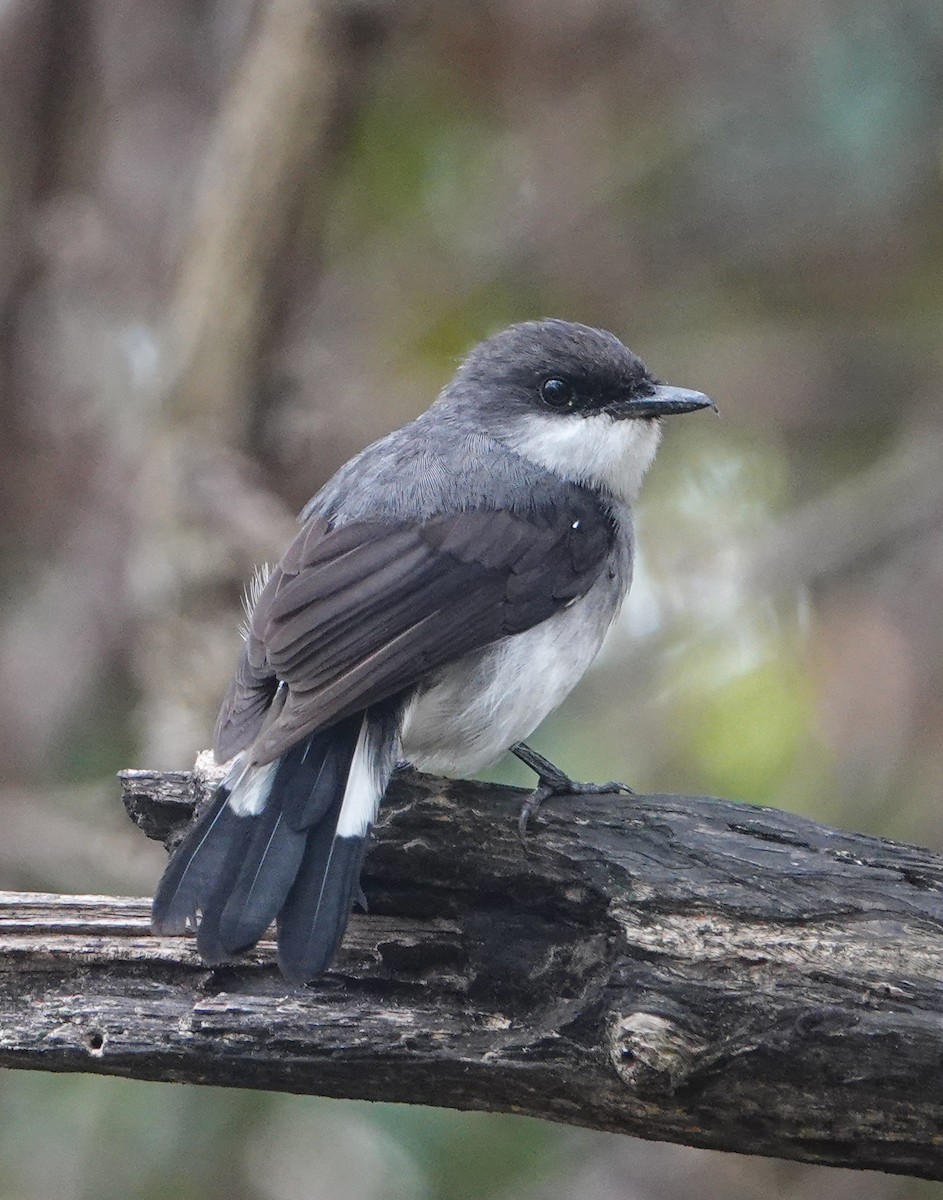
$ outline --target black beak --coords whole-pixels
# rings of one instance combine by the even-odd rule
[[[696,391],[662,384],[658,384],[650,395],[620,402],[610,407],[611,414],[618,418],[657,418],[696,411],[708,407],[717,412],[717,406],[708,396]]]

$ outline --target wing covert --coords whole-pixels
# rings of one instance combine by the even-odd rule
[[[523,513],[479,509],[439,516],[418,524],[363,520],[333,527],[323,517],[309,520],[272,573],[253,610],[242,662],[221,709],[216,735],[217,757],[227,758],[252,743],[254,762],[270,761],[303,736],[411,686],[429,672],[473,650],[536,625],[590,590],[611,547],[614,529],[609,515],[586,490],[572,485],[561,502]],[[279,683],[286,684],[284,702],[267,711]]]

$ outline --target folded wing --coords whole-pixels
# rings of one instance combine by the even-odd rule
[[[420,525],[369,520],[334,526],[324,518],[309,519],[272,574],[254,607],[243,657],[221,711],[216,732],[216,753],[221,762],[251,744],[254,762],[271,761],[303,736],[408,688],[432,670],[475,649],[531,627],[586,593],[595,581],[611,547],[613,532],[610,516],[587,491],[574,485],[560,501],[520,513],[479,509],[436,517]],[[284,702],[269,709],[279,683],[287,685]]]

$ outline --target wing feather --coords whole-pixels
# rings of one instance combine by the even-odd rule
[[[475,649],[535,625],[589,590],[611,548],[613,533],[611,517],[589,493],[573,484],[559,501],[522,513],[481,509],[439,516],[420,524],[374,521],[351,522],[334,528],[323,518],[309,520],[268,580],[253,611],[242,662],[223,705],[217,727],[217,755],[228,757],[251,744],[253,762],[275,759],[300,738],[412,686],[431,671]],[[273,720],[262,720],[279,682],[287,686],[287,699]]]

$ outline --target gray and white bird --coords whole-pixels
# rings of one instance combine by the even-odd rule
[[[596,655],[630,585],[633,556],[632,503],[657,450],[663,417],[713,406],[704,394],[657,383],[637,357],[609,332],[555,319],[519,323],[474,347],[440,397],[420,417],[371,445],[345,464],[304,508],[299,534],[253,598],[240,664],[221,708],[215,735],[215,758],[233,762],[213,801],[173,853],[153,902],[153,929],[165,934],[198,925],[198,950],[208,963],[219,963],[252,946],[277,920],[279,967],[290,981],[311,981],[328,967],[341,940],[359,888],[360,867],[376,812],[398,759],[430,772],[473,774],[511,749],[537,770],[540,782],[523,818],[550,792],[586,790],[521,744],[574,687]]]

